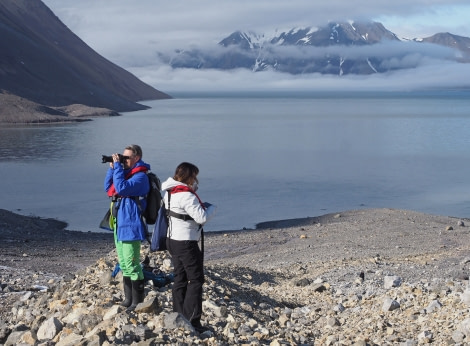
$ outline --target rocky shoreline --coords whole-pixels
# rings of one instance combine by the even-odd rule
[[[97,234],[63,230],[65,225],[59,221],[20,216],[6,211],[0,211],[0,305],[0,344],[61,345],[161,344],[250,345],[415,345],[427,343],[437,345],[465,345],[470,343],[470,333],[468,275],[470,240],[467,220],[394,209],[365,209],[294,220],[283,220],[260,224],[256,230],[205,233],[206,283],[204,287],[204,323],[210,330],[200,335],[183,319],[171,311],[171,283],[154,286],[150,280],[146,287],[146,299],[133,313],[126,313],[117,303],[121,297],[120,277],[110,277],[116,261],[110,233]],[[145,244],[143,254],[150,254],[150,267],[171,273],[171,261],[167,253],[149,253]]]
[[[119,116],[119,113],[111,109],[96,107],[92,107],[81,104],[73,104],[59,107],[42,105],[21,97],[9,93],[0,89],[0,125],[5,126],[28,125],[66,123],[89,121],[96,117],[102,117]]]

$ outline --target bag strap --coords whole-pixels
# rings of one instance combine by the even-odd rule
[[[168,191],[168,208],[166,210],[166,215],[168,223],[167,235],[170,239],[171,238],[172,230],[171,220],[169,216],[170,209],[170,205],[171,195]]]
[[[186,214],[182,214],[174,212],[175,211],[168,210],[167,213],[167,215],[173,217],[183,220],[183,221],[194,220],[190,215]]]

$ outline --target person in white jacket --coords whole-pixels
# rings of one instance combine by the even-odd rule
[[[201,323],[202,309],[202,298],[204,278],[203,265],[203,254],[198,243],[203,232],[202,226],[214,216],[216,208],[214,205],[202,202],[196,193],[198,181],[197,176],[200,170],[193,164],[184,161],[176,168],[174,176],[167,179],[162,185],[162,190],[165,191],[164,202],[169,214],[169,223],[167,239],[167,248],[172,258],[174,269],[174,282],[172,290],[173,311],[180,313],[190,321],[197,331],[201,332],[205,330]]]

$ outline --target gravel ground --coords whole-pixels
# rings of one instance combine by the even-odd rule
[[[249,267],[261,271],[270,271],[274,269],[287,269],[295,264],[302,265],[310,264],[309,270],[317,269],[319,275],[337,271],[347,263],[348,270],[360,272],[365,270],[366,266],[379,260],[397,263],[395,274],[414,281],[424,278],[453,277],[463,279],[468,278],[468,267],[467,263],[470,259],[470,230],[465,219],[425,214],[407,210],[385,209],[365,209],[348,211],[311,218],[276,221],[258,224],[258,230],[239,232],[220,232],[206,235],[206,264],[223,263]]]
[[[0,209],[0,269],[4,267],[18,269],[24,269],[33,272],[43,272],[64,275],[78,270],[94,263],[99,258],[110,251],[114,246],[111,232],[103,233],[81,232],[64,230],[68,224],[54,219],[45,219],[33,216],[24,216]]]
[[[383,209],[366,209],[341,212],[310,218],[275,221],[259,224],[256,230],[226,231],[205,233],[205,261],[207,266],[218,267],[222,272],[226,267],[228,276],[232,266],[254,269],[258,273],[281,272],[288,277],[290,268],[306,268],[310,276],[321,276],[330,280],[343,280],[347,277],[354,277],[379,261],[394,264],[394,273],[409,281],[432,278],[451,277],[462,279],[468,278],[468,269],[470,241],[470,230],[465,219],[419,213],[407,210]],[[52,278],[59,279],[95,263],[98,259],[106,256],[114,247],[111,233],[88,233],[65,230],[66,224],[57,220],[23,216],[0,209],[0,282],[16,283],[18,289],[43,284]],[[10,302],[2,300],[0,292],[0,313],[9,307]],[[260,274],[254,281],[264,279]]]

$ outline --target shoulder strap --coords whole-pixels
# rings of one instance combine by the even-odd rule
[[[183,214],[177,213],[171,210],[170,205],[171,194],[175,193],[171,191],[171,190],[169,191],[168,192],[168,207],[166,211],[168,217],[169,216],[174,217],[185,221],[192,220],[194,220],[191,216],[187,214]],[[183,192],[181,191],[176,191],[179,192]]]
[[[147,172],[148,170],[148,168],[144,166],[138,166],[133,168],[132,168],[130,172],[126,175],[125,179],[127,180],[128,179],[133,175],[139,172]]]

